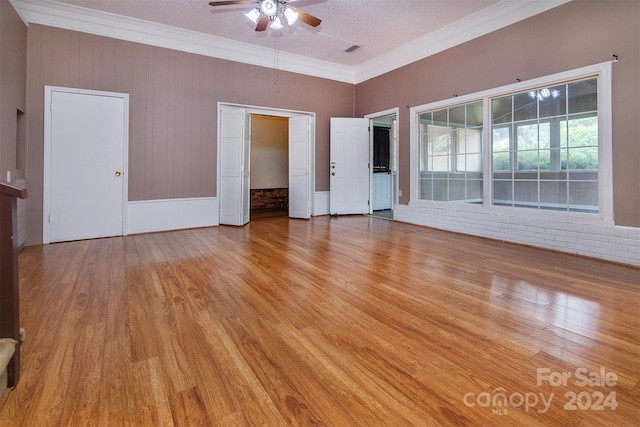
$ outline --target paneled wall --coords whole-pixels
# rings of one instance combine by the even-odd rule
[[[129,197],[130,201],[216,196],[216,182],[217,102],[224,102],[316,112],[316,191],[328,191],[329,121],[330,116],[353,116],[353,85],[280,71],[276,82],[274,70],[67,30],[32,24],[28,27],[28,98],[27,173],[30,195],[27,206],[28,223],[27,244],[41,243],[42,227],[43,107],[45,85],[130,93]]]
[[[25,98],[26,92],[26,55],[27,33],[26,27],[8,1],[0,1],[0,181],[7,182],[7,171],[11,176],[11,182],[14,183],[16,178],[21,178],[24,172],[24,166],[19,159],[17,143],[19,138],[18,116],[25,112],[26,106]]]
[[[400,106],[399,151],[399,175],[402,205],[408,203],[410,175],[409,138],[409,107],[452,98],[454,94],[463,95],[530,79],[607,61],[616,53],[620,59],[613,67],[613,138],[614,212],[616,225],[640,227],[640,169],[637,164],[640,157],[640,129],[638,125],[640,114],[640,24],[640,2],[634,0],[596,1],[573,1],[538,15],[360,84],[356,86],[356,116]]]

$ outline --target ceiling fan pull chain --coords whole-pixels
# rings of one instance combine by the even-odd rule
[[[274,85],[276,85],[277,84],[279,79],[278,74],[279,63],[278,62],[278,38],[274,36]]]

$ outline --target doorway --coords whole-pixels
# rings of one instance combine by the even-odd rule
[[[266,117],[283,118],[287,121],[288,191],[288,217],[310,219],[313,206],[315,183],[315,113],[232,104],[218,103],[219,122],[218,133],[218,194],[221,225],[245,225],[250,221],[251,193],[251,127],[252,117]],[[253,162],[262,161],[254,157]]]
[[[289,119],[285,117],[252,114],[251,118],[250,143],[250,220],[269,219],[288,216],[289,189],[288,178],[289,173],[288,166],[288,131]]]
[[[371,214],[375,216],[393,219],[393,206],[398,203],[397,150],[398,108],[365,116],[371,120],[372,133],[370,150],[371,164]]]

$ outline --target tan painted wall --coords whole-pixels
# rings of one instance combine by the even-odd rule
[[[606,61],[616,53],[621,60],[613,66],[613,140],[614,204],[615,221],[619,225],[640,226],[640,113],[640,3],[636,0],[576,0],[544,13],[365,82],[356,86],[356,117],[400,106],[399,152],[401,203],[407,204],[409,192],[409,107],[450,98],[455,94],[462,95],[514,83],[519,79],[526,80]]]
[[[12,175],[12,182],[15,183],[15,179],[23,176],[24,171],[16,169],[16,144],[18,132],[17,125],[17,109],[25,113],[26,75],[26,55],[27,33],[26,27],[8,1],[0,1],[0,181],[6,182],[8,170]]]
[[[42,226],[43,115],[44,85],[130,93],[130,107],[129,197],[130,201],[192,197],[210,197],[216,195],[217,102],[223,102],[316,112],[316,191],[329,190],[328,168],[329,156],[329,117],[334,116],[353,116],[353,85],[281,71],[274,85],[274,70],[67,30],[31,24],[28,29],[28,128],[27,173],[30,195],[27,206],[27,244],[41,243]]]

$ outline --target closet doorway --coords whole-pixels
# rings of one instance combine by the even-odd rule
[[[252,114],[250,124],[250,133],[251,137],[250,146],[250,220],[283,217],[287,217],[289,201],[288,162],[288,118],[275,116]]]
[[[313,211],[313,197],[315,185],[315,113],[246,106],[220,103],[218,107],[219,120],[218,137],[218,191],[220,224],[241,226],[250,222],[251,202],[251,169],[259,164],[258,170],[262,167],[286,171],[288,178],[287,192],[289,217],[308,219]],[[287,124],[287,156],[286,167],[280,167],[262,158],[262,154],[251,156],[252,138],[252,119],[262,117],[282,118]]]

